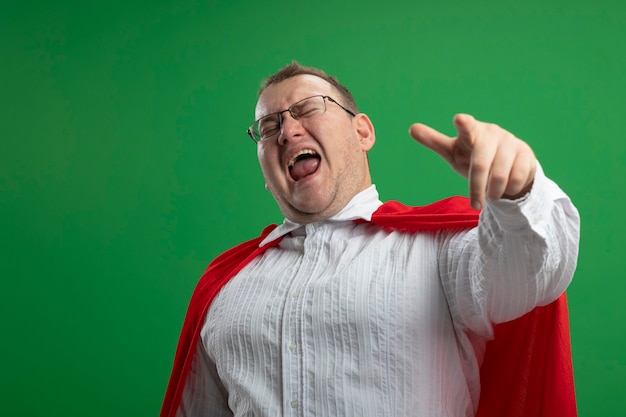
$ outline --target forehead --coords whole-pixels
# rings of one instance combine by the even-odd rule
[[[287,79],[268,87],[263,91],[258,100],[255,112],[255,118],[261,117],[267,114],[285,109],[297,101],[315,95],[333,95],[334,90],[331,84],[319,77],[307,74],[302,74]]]

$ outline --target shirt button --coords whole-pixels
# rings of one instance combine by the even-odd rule
[[[313,260],[315,259],[315,255],[313,254],[309,254],[308,257],[309,260]]]
[[[297,299],[299,297],[300,293],[299,291],[296,291],[292,293],[292,297],[295,299]]]
[[[296,345],[297,344],[293,343],[288,346],[288,347],[290,351],[295,351],[296,349]]]
[[[297,408],[298,406],[298,401],[296,400],[294,400],[290,402],[290,406],[293,408]]]

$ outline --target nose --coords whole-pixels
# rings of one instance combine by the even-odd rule
[[[288,110],[282,117],[281,128],[280,133],[278,139],[278,144],[283,145],[287,141],[296,140],[303,136],[304,132],[303,126],[300,120],[294,118]]]

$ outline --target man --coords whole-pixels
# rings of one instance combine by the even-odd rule
[[[224,253],[208,269],[192,297],[162,415],[193,416],[474,416],[480,397],[480,369],[487,343],[494,336],[494,325],[515,319],[560,297],[572,279],[578,252],[579,222],[577,211],[563,192],[544,175],[529,146],[498,126],[481,122],[468,115],[454,116],[458,136],[452,139],[420,123],[410,127],[412,138],[441,155],[457,172],[468,179],[471,204],[480,214],[456,198],[420,210],[380,201],[371,180],[367,153],[375,143],[375,130],[368,116],[359,112],[350,91],[322,71],[292,63],[267,80],[259,96],[250,135],[257,143],[258,156],[265,181],[285,218],[283,225],[265,230],[262,236]]]

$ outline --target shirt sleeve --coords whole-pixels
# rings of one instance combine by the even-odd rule
[[[203,347],[202,341],[200,340],[192,363],[192,367],[187,378],[183,392],[182,399],[176,414],[177,417],[233,417],[233,413],[228,406],[228,396],[227,392],[219,378],[215,364],[211,361]]]
[[[525,196],[517,200],[487,201],[481,214],[478,227],[466,232],[440,235],[441,242],[439,246],[440,274],[452,317],[456,324],[483,336],[490,337],[493,324],[512,320],[528,312],[537,306],[549,304],[560,296],[571,282],[577,262],[580,224],[578,212],[564,192],[552,181],[545,176],[541,166],[537,162],[537,171],[531,191]]]

